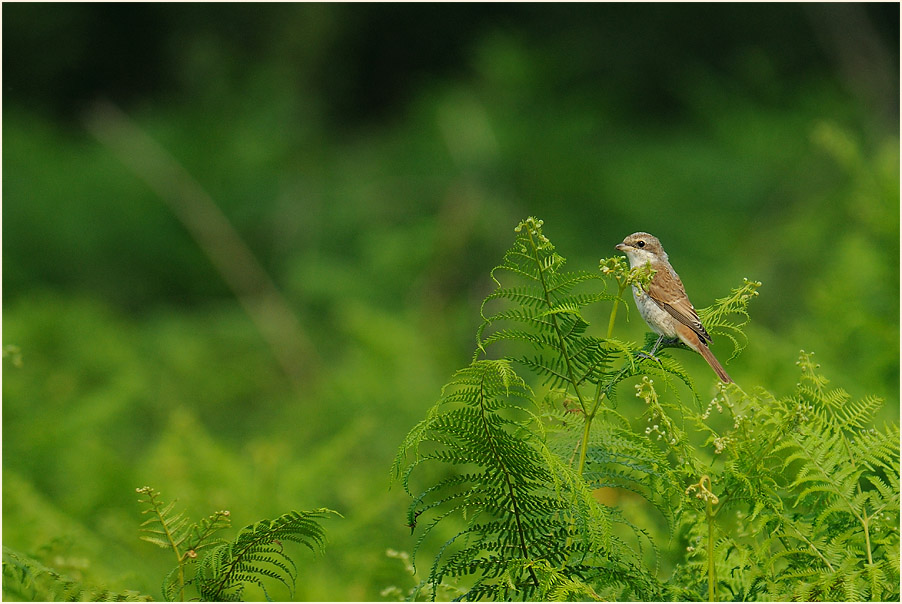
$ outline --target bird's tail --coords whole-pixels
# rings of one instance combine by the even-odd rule
[[[718,376],[723,383],[733,383],[733,381],[720,364],[708,347],[708,346],[703,343],[698,346],[698,351],[703,357]]]

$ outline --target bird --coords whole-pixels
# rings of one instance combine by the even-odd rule
[[[669,259],[658,238],[646,232],[635,232],[614,247],[626,255],[632,268],[649,264],[656,272],[645,290],[636,284],[632,286],[633,295],[637,308],[647,324],[659,337],[652,349],[651,357],[665,337],[677,338],[704,358],[723,383],[734,383],[711,351],[708,344],[713,340],[704,327],[686,293],[680,278],[671,265]]]

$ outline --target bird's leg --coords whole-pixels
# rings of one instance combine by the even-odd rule
[[[662,334],[661,333],[652,348],[651,352],[649,353],[652,358],[654,358],[654,356],[661,344],[664,339],[664,335]]]
[[[638,354],[639,357],[648,359],[653,361],[658,362],[658,358],[654,355],[664,338],[664,334],[661,334],[653,346],[649,353],[645,353],[644,351],[640,351]]]

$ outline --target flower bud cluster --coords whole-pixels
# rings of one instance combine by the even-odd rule
[[[534,217],[529,217],[518,225],[514,230],[517,234],[525,229],[527,234],[536,238],[540,249],[550,245],[550,240],[542,234],[541,229],[544,221],[535,219]],[[549,247],[553,250],[553,245]]]
[[[744,288],[748,290],[748,293],[741,295],[740,298],[742,300],[746,300],[751,297],[755,297],[759,295],[757,289],[762,285],[762,281],[752,281],[745,277],[743,277]]]
[[[824,387],[830,380],[818,374],[817,371],[820,368],[820,364],[814,362],[812,358],[814,354],[813,352],[807,353],[801,349],[799,358],[795,365],[800,366],[802,373],[802,381],[807,381],[813,383],[815,387],[819,389]],[[797,384],[797,388],[801,388],[801,384]]]
[[[814,406],[803,401],[799,401],[796,405],[794,419],[796,423],[807,423],[810,419],[810,415],[814,410]]]
[[[653,381],[647,376],[643,376],[640,382],[635,386],[637,398],[644,399],[645,403],[650,406],[649,415],[645,432],[650,437],[655,434],[657,440],[666,439],[666,442],[671,445],[676,445],[677,439],[672,428],[670,420],[662,411],[658,403],[657,395],[653,385]]]
[[[651,267],[650,263],[645,264],[634,268],[629,272],[627,280],[630,284],[638,286],[638,287],[646,292],[657,271]]]
[[[713,408],[717,409],[718,413],[723,413],[724,405],[731,410],[733,410],[734,406],[733,402],[726,396],[725,388],[725,384],[719,384],[717,394],[708,405],[705,411],[701,416],[703,420],[708,419]]]
[[[715,454],[719,454],[723,452],[728,446],[734,442],[733,438],[729,436],[725,436],[721,437],[718,437],[713,440],[713,442],[715,449]]]
[[[653,381],[647,376],[643,376],[640,382],[635,385],[636,393],[636,397],[644,399],[645,403],[648,404],[657,403],[657,395],[653,386]]]
[[[814,363],[811,358],[815,353],[811,352],[807,354],[804,350],[800,350],[800,355],[798,359],[795,364],[800,367],[804,370],[808,371],[812,371],[820,367],[819,363]]]
[[[869,525],[870,532],[875,535],[884,530],[894,530],[898,528],[898,519],[893,517],[890,513],[881,513],[871,518]]]
[[[661,427],[657,424],[653,424],[653,425],[646,427],[645,433],[650,437],[653,435],[656,435],[656,440],[660,440],[667,437],[667,430]],[[671,436],[667,442],[671,445],[675,445],[677,441],[675,437]],[[653,419],[651,416],[648,420],[648,423],[652,423]]]
[[[628,268],[625,260],[623,256],[612,256],[614,257],[599,260],[599,267],[602,273],[606,275],[612,275],[616,277],[618,281],[626,277]]]

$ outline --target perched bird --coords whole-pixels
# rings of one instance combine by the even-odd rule
[[[708,344],[711,340],[688,297],[680,278],[669,262],[668,256],[657,238],[647,232],[639,232],[629,235],[615,248],[626,255],[632,268],[649,263],[656,272],[645,291],[636,285],[632,287],[634,299],[640,313],[650,328],[660,336],[652,350],[653,356],[664,337],[677,337],[690,348],[700,354],[724,383],[733,382],[710,350]]]

